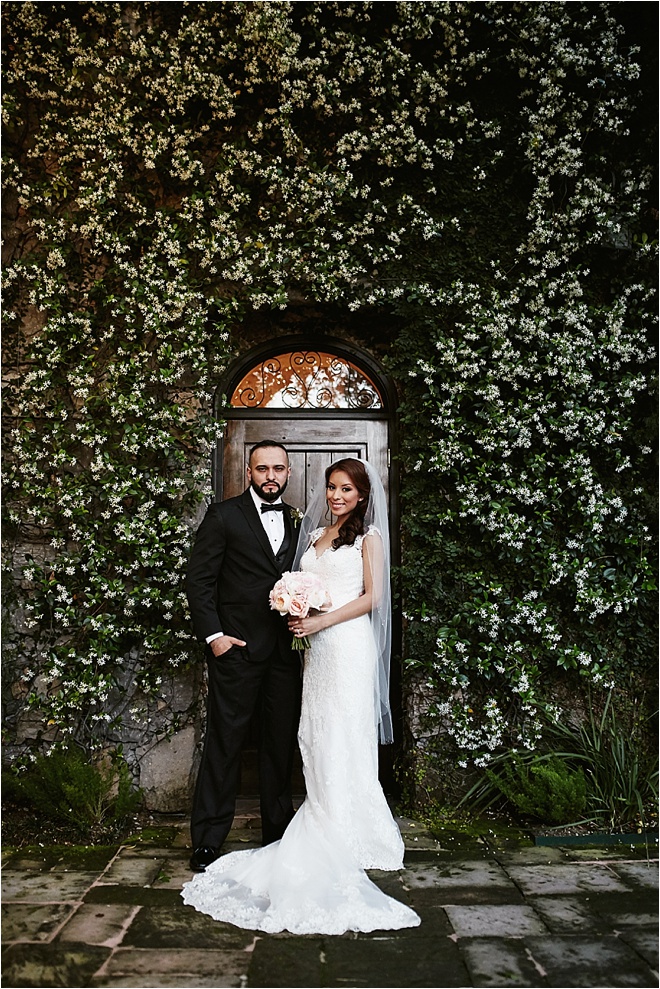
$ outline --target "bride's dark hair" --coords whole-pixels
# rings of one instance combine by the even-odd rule
[[[332,548],[337,549],[343,545],[353,545],[357,536],[364,535],[364,520],[368,504],[371,487],[367,472],[362,462],[352,458],[347,458],[330,465],[325,472],[326,491],[332,474],[341,470],[347,474],[356,488],[360,499],[355,508],[342,524],[337,537],[332,541]]]

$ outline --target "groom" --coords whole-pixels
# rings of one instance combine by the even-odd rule
[[[299,656],[292,649],[286,621],[269,607],[269,591],[294,560],[297,537],[289,507],[280,500],[291,475],[287,451],[281,444],[264,439],[250,450],[247,474],[249,486],[242,495],[210,506],[198,531],[188,567],[186,589],[196,637],[205,642],[208,671],[207,729],[194,799],[191,823],[193,851],[190,861],[191,870],[202,873],[216,858],[233,822],[240,769],[241,750],[255,709],[260,713],[259,761],[262,840],[264,846],[280,838],[294,814],[291,793],[291,772],[300,705],[301,681]]]

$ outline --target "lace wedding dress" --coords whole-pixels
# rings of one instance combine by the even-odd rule
[[[374,707],[376,700],[374,687],[375,649],[368,615],[326,628],[310,638],[311,646],[305,657],[302,709],[299,734],[307,796],[281,840],[262,848],[245,850],[223,855],[182,889],[183,901],[199,911],[244,928],[273,932],[341,934],[348,930],[365,932],[417,926],[421,921],[414,911],[381,891],[367,876],[364,869],[398,870],[403,867],[403,842],[378,781]],[[363,590],[362,536],[354,544],[317,555],[313,543],[302,558],[302,568],[317,574],[331,595],[333,610],[359,596]],[[315,543],[322,530],[312,536]]]

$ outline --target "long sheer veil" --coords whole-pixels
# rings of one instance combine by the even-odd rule
[[[386,497],[379,475],[367,461],[360,461],[366,469],[370,484],[370,493],[364,521],[365,537],[372,526],[377,530],[372,539],[365,540],[364,545],[374,577],[375,603],[369,616],[377,653],[377,668],[374,686],[376,721],[380,742],[384,744],[393,742],[392,722],[389,695],[391,632],[390,544]],[[327,524],[325,514],[327,509],[325,484],[323,479],[312,497],[302,520],[297,551],[293,566],[294,570],[299,570],[302,557],[309,547],[313,531]]]

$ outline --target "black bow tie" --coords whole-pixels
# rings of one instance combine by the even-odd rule
[[[276,504],[261,504],[261,513],[272,511],[283,512],[285,507],[283,503]]]

